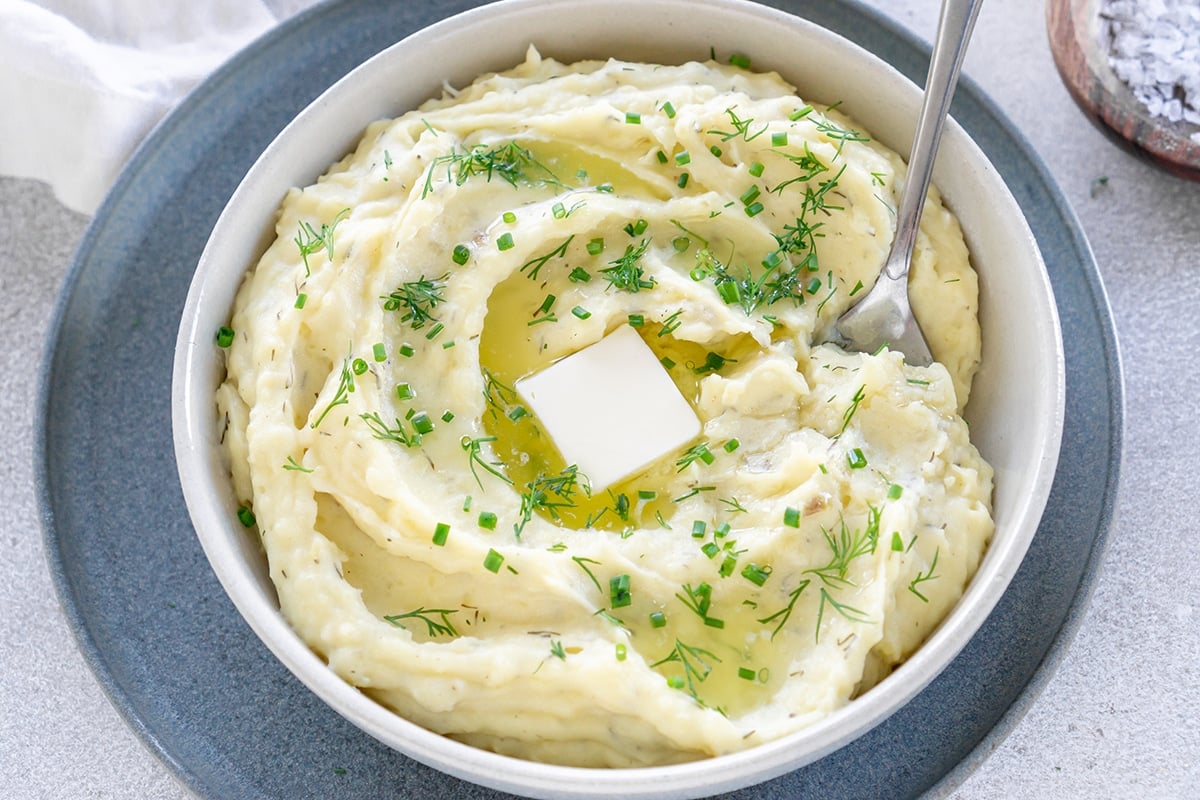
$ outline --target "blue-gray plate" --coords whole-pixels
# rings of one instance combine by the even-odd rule
[[[45,545],[62,604],[90,666],[125,719],[186,785],[205,798],[492,798],[497,793],[442,775],[383,746],[331,711],[277,662],[240,617],[215,578],[194,535],[178,483],[172,451],[170,389],[175,334],[192,272],[216,218],[242,176],[278,131],[324,89],[364,59],[421,27],[476,4],[470,0],[336,0],[305,11],[257,41],[201,85],[148,137],[121,176],[79,244],[44,350],[35,453]],[[1022,568],[983,628],[942,675],[897,714],[858,740],[806,768],[730,797],[898,798],[947,792],[990,752],[1026,710],[1059,662],[1089,599],[1110,529],[1121,458],[1123,398],[1120,364],[1110,312],[1093,258],[1074,215],[1038,157],[993,104],[969,81],[963,81],[952,111],[997,167],[1027,214],[1048,266],[1063,327],[1067,369],[1067,410],[1062,454],[1047,511]],[[872,10],[845,0],[772,0],[771,4],[830,28],[874,52],[920,83],[927,65],[928,47]]]

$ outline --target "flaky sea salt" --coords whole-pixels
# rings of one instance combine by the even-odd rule
[[[1160,116],[1172,122],[1184,121],[1200,125],[1200,0],[1101,0],[1100,15],[1107,28],[1109,43],[1109,63],[1115,74],[1129,86],[1134,95],[1153,116]],[[1200,133],[1194,133],[1190,138],[1200,144]]]

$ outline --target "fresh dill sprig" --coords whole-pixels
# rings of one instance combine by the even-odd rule
[[[847,408],[842,417],[843,423],[839,432],[839,435],[844,432],[856,413],[865,397],[865,383],[858,388],[853,396],[850,404]]]
[[[822,587],[820,591],[820,598],[814,632],[814,641],[819,641],[824,612],[827,606],[831,608],[846,619],[855,622],[865,623],[870,622],[870,617],[861,610],[847,604],[838,602],[826,588]]]
[[[922,601],[928,603],[928,598],[917,589],[918,585],[924,582],[936,579],[938,575],[934,574],[937,565],[940,549],[939,547],[935,552],[934,556],[926,572],[920,573],[910,582],[908,589]]]
[[[579,483],[578,467],[574,464],[565,468],[557,475],[539,475],[526,484],[521,496],[520,518],[514,525],[514,532],[519,538],[525,526],[532,518],[535,511],[543,511],[556,521],[560,519],[558,509],[576,506],[575,493],[582,488],[586,494],[586,486]]]
[[[627,246],[622,256],[609,262],[612,266],[599,270],[600,274],[604,275],[608,281],[610,287],[634,293],[655,287],[656,282],[654,278],[646,279],[644,275],[644,270],[639,262],[646,252],[650,239],[644,239],[636,246],[631,244]]]
[[[835,535],[822,527],[822,533],[831,551],[830,561],[822,567],[807,569],[804,573],[815,575],[822,583],[831,588],[837,588],[853,584],[846,577],[851,563],[857,558],[874,552],[878,542],[880,519],[880,510],[874,506],[869,506],[867,524],[863,529],[851,531],[843,518],[840,524],[840,531]]]
[[[579,566],[593,583],[599,591],[603,592],[603,588],[594,574],[586,565],[590,563],[599,566],[600,562],[586,557],[578,556],[572,556],[572,560]]]
[[[682,587],[684,594],[676,593],[676,598],[703,620],[709,619],[708,612],[711,606],[711,599],[712,587],[706,582],[702,582],[694,587],[686,583]]]
[[[294,240],[303,258],[307,278],[311,273],[308,256],[325,249],[329,260],[332,260],[334,253],[334,231],[338,224],[350,214],[351,208],[344,208],[335,217],[332,222],[327,224],[323,223],[319,233],[314,228],[310,222],[300,221],[297,235]]]
[[[530,280],[536,280],[540,270],[550,259],[563,256],[568,246],[574,238],[574,234],[572,234],[557,247],[544,255],[533,258],[520,267],[520,272],[525,274]],[[529,269],[528,273],[525,272]]]
[[[377,412],[360,414],[361,419],[365,421],[376,439],[393,442],[411,448],[421,445],[422,434],[414,428],[410,433],[406,428],[405,422],[395,418],[395,427],[389,427],[383,420]]]
[[[494,418],[501,413],[507,413],[508,409],[517,401],[517,393],[512,387],[498,380],[490,370],[484,368],[482,372],[484,380],[484,397]]]
[[[698,694],[697,684],[702,683],[711,673],[713,667],[706,659],[720,663],[721,659],[710,651],[686,644],[677,638],[673,647],[668,655],[650,665],[652,668],[671,663],[678,663],[683,669],[683,678],[677,682],[670,682],[673,687],[684,689],[698,702],[704,706]]]
[[[313,473],[313,468],[306,467],[296,461],[293,456],[288,456],[286,462],[282,467],[284,470],[291,471],[295,471],[305,473]]]
[[[315,430],[334,407],[345,404],[349,402],[349,394],[353,392],[355,388],[354,373],[352,367],[351,355],[347,354],[343,362],[339,377],[339,384],[334,396],[314,422],[309,426]]]
[[[789,602],[777,612],[757,620],[761,624],[768,625],[775,621],[776,624],[771,635],[772,641],[788,621],[800,596],[811,583],[811,579],[803,579],[789,595]]]
[[[519,180],[532,180],[536,174],[542,181],[555,185],[562,185],[551,171],[533,156],[530,150],[522,147],[513,140],[505,144],[492,147],[479,143],[468,150],[459,151],[455,146],[449,154],[436,157],[428,169],[421,197],[425,197],[433,191],[434,173],[441,167],[446,167],[446,179],[460,187],[474,176],[482,176],[489,182],[496,177],[515,187]]]
[[[382,619],[397,627],[404,627],[403,620],[416,619],[426,624],[428,634],[431,638],[441,635],[455,636],[459,634],[449,619],[449,615],[456,613],[456,609],[428,609],[422,607],[405,613],[393,615],[385,615]]]
[[[486,460],[483,455],[482,448],[484,444],[496,441],[497,437],[492,436],[486,437],[472,438],[464,435],[461,440],[461,446],[468,455],[468,461],[470,469],[481,489],[482,483],[476,468],[481,467],[486,471],[511,486],[514,482],[500,470],[500,462]]]
[[[435,307],[445,301],[444,294],[449,273],[445,273],[439,277],[428,279],[422,275],[417,281],[403,282],[399,287],[388,295],[380,298],[386,311],[405,310],[400,322],[408,322],[415,331],[429,322],[438,322],[432,312]]]
[[[753,118],[742,119],[735,113],[733,106],[724,110],[729,117],[733,130],[729,131],[717,129],[712,129],[705,132],[709,134],[720,136],[723,142],[727,142],[740,136],[744,141],[749,142],[766,132],[768,124],[764,123],[762,127],[751,134],[750,129],[754,122]]]

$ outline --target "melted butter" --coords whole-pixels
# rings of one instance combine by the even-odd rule
[[[623,197],[644,198],[663,200],[668,199],[669,193],[651,184],[615,160],[593,153],[571,144],[560,142],[529,142],[524,144],[533,156],[565,185],[584,187],[611,186],[614,193]]]

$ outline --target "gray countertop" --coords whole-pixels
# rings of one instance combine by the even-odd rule
[[[1126,376],[1125,464],[1115,527],[1090,608],[1064,659],[1032,708],[996,750],[951,796],[958,800],[993,798],[1200,798],[1200,572],[1189,556],[1200,547],[1200,527],[1194,510],[1200,491],[1200,368],[1200,186],[1164,174],[1113,145],[1084,119],[1061,85],[1049,54],[1041,0],[995,0],[983,8],[965,70],[1010,117],[1045,161],[1083,223],[1111,298]],[[6,245],[0,250],[0,319],[5,335],[0,351],[0,417],[7,421],[0,437],[0,474],[9,488],[0,507],[0,529],[7,554],[0,567],[0,796],[7,798],[181,798],[190,794],[142,744],[112,707],[79,653],[52,586],[43,551],[32,465],[38,367],[51,310],[88,219],[65,209],[42,184],[0,177],[0,216]],[[937,3],[932,0],[870,1],[927,40],[933,36]]]

